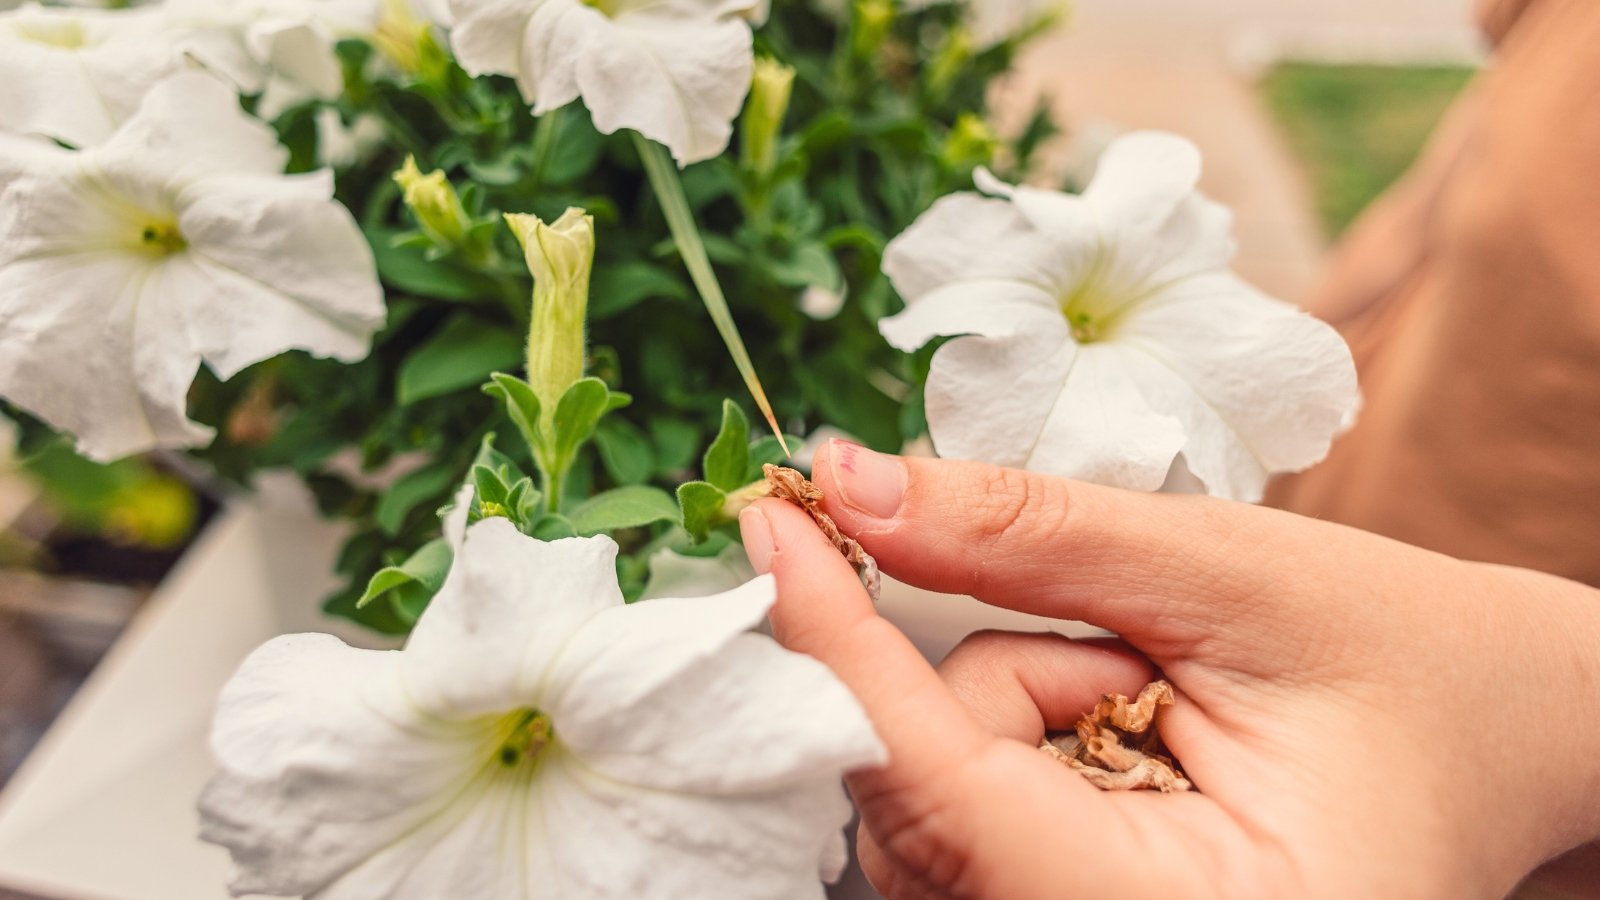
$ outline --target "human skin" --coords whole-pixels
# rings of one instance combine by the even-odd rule
[[[799,508],[768,498],[742,513],[741,528],[753,565],[778,579],[773,631],[784,645],[820,659],[855,691],[891,752],[889,765],[847,779],[863,817],[858,850],[869,880],[889,898],[1258,897],[1490,898],[1503,896],[1536,864],[1600,835],[1600,591],[1530,571],[1463,562],[1345,527],[1206,497],[1133,493],[974,463],[890,457],[837,441],[816,456],[814,477],[828,514],[894,577],[926,589],[969,594],[996,606],[1103,626],[1126,643],[1099,644],[1050,635],[982,633],[966,640],[935,670],[873,606],[852,569]],[[1104,793],[1036,748],[1045,731],[1069,730],[1104,692],[1135,693],[1159,671],[1178,691],[1159,726],[1198,794]]]

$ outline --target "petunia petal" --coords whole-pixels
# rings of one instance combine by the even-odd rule
[[[1058,315],[1052,327],[1041,319],[1039,331],[1002,339],[962,337],[945,344],[933,357],[925,392],[930,435],[941,457],[976,460],[1009,467],[1024,467],[1060,394],[1077,351]]]
[[[519,45],[520,61],[510,72],[514,73],[524,98],[533,104],[533,112],[540,116],[576,100],[581,92],[577,72],[578,64],[593,43],[605,40],[608,24],[604,16],[595,9],[574,0],[541,0],[524,25],[524,35]]]
[[[975,335],[998,338],[1050,330],[1064,332],[1063,319],[1053,295],[1030,283],[997,279],[969,279],[938,288],[909,302],[906,309],[879,322],[880,333],[890,345],[907,352],[914,351],[936,336]]]
[[[253,653],[221,694],[211,745],[222,769],[201,796],[202,839],[229,847],[237,869],[230,886],[235,893],[313,894],[391,845],[402,844],[415,856],[418,835],[430,837],[460,814],[449,802],[472,783],[476,757],[491,754],[492,727],[481,720],[457,725],[427,718],[409,703],[400,686],[398,653],[356,650],[327,635],[309,634],[276,638]],[[390,859],[390,873],[403,875],[414,858]],[[344,896],[379,897],[381,892],[334,892]],[[369,870],[363,881],[382,882]]]
[[[665,598],[605,609],[588,619],[568,640],[557,664],[547,672],[538,701],[552,716],[563,710],[569,714],[561,717],[563,730],[581,727],[579,723],[609,718],[689,668],[715,655],[734,638],[761,623],[777,597],[773,578],[763,575],[722,594],[690,599]]]
[[[1181,421],[1167,410],[1154,408],[1142,394],[1130,356],[1136,353],[1114,343],[1097,343],[1080,346],[1064,384],[1024,465],[1030,470],[1134,490],[1152,491],[1161,486],[1186,437]]]
[[[734,542],[715,556],[707,557],[686,555],[668,548],[660,549],[648,558],[649,578],[642,599],[703,597],[730,591],[752,580],[755,574],[742,547]]]
[[[80,147],[100,144],[138,109],[141,99],[158,81],[181,68],[183,61],[163,34],[161,13],[156,10],[60,10],[29,5],[0,13],[0,85],[0,131],[45,135]]]
[[[1228,273],[1218,273],[1182,281],[1159,293],[1120,324],[1115,343],[1145,357],[1134,362],[1139,389],[1151,404],[1182,419],[1186,436],[1182,453],[1188,466],[1213,495],[1251,502],[1258,501],[1269,473],[1301,470],[1324,458],[1335,434],[1358,401],[1356,377],[1348,347],[1330,325],[1263,295]]]
[[[445,582],[417,624],[405,650],[403,668],[407,688],[417,705],[434,715],[454,717],[496,713],[534,705],[548,666],[584,623],[606,609],[623,605],[614,567],[617,545],[607,537],[573,538],[545,543],[522,534],[505,518],[490,518],[470,526]]]
[[[597,33],[576,63],[575,76],[596,128],[605,134],[628,127],[666,146],[681,166],[718,156],[728,145],[734,118],[739,114],[754,70],[750,23],[737,13],[706,13],[704,2],[648,3],[618,13],[601,35]]]
[[[188,348],[181,333],[146,327],[137,314],[151,294],[150,273],[157,267],[128,254],[100,251],[25,259],[0,265],[0,394],[76,438],[79,451],[96,460],[111,460],[157,446],[192,446],[205,443],[213,432],[186,420],[186,391],[199,362],[198,354]]]
[[[1092,258],[1099,236],[1091,231],[1062,236],[1042,234],[1012,202],[962,192],[942,198],[886,247],[883,269],[907,304],[942,287],[966,281],[1013,281],[1034,286],[1045,295],[1060,296]]]
[[[1091,182],[1081,195],[1106,221],[1118,227],[1146,233],[1159,229],[1180,203],[1194,192],[1201,172],[1201,155],[1190,141],[1176,135],[1152,131],[1139,131],[1117,137],[1102,154]]]
[[[527,0],[449,0],[450,12],[455,22],[450,34],[451,49],[460,65],[471,75],[517,73],[526,29],[534,5]]]
[[[852,813],[837,776],[827,776],[786,789],[746,795],[708,797],[670,791],[642,790],[617,782],[587,767],[571,753],[552,754],[541,773],[538,809],[547,830],[531,841],[544,849],[540,897],[627,900],[645,896],[667,900],[736,897],[746,900],[819,900],[825,895],[817,877],[819,863]],[[741,752],[749,752],[747,741],[740,741]]]
[[[725,796],[768,792],[884,762],[886,754],[858,702],[826,667],[809,657],[787,651],[763,634],[737,634],[712,654],[679,669],[663,680],[657,670],[665,668],[655,647],[667,640],[628,637],[651,626],[642,622],[629,623],[625,634],[612,623],[608,637],[619,647],[591,664],[582,675],[581,687],[564,692],[550,709],[560,740],[589,768],[619,782],[655,789]],[[654,662],[626,658],[628,652],[656,657]]]
[[[243,113],[234,90],[213,75],[193,70],[171,77],[150,91],[138,113],[89,158],[109,183],[132,198],[150,197],[155,186],[182,186],[207,175],[252,173],[274,175],[281,173],[289,157],[269,126]]]
[[[1137,132],[1116,139],[1102,155],[1096,173],[1081,197],[1096,213],[1106,250],[1102,263],[1105,288],[1120,295],[1134,296],[1186,276],[1225,268],[1235,252],[1231,211],[1195,192],[1201,165],[1199,150],[1185,138],[1159,132]]]
[[[332,176],[322,174],[290,178],[249,176],[207,178],[180,196],[178,227],[190,245],[183,268],[174,268],[188,283],[172,287],[172,328],[187,328],[194,345],[222,378],[227,378],[246,366],[293,348],[352,362],[367,355],[370,338],[384,322],[384,300],[369,246],[349,212],[332,199]]]

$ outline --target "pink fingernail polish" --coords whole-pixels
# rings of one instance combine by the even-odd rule
[[[765,574],[770,571],[772,558],[776,550],[770,522],[760,510],[754,507],[748,507],[740,513],[739,522],[743,544],[750,562],[757,574]]]
[[[881,454],[847,441],[833,440],[830,444],[829,462],[839,498],[842,502],[867,516],[880,519],[893,519],[899,511],[907,480],[906,466],[898,457]]]

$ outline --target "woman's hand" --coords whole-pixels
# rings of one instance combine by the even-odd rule
[[[1266,509],[1190,496],[1136,494],[973,463],[896,458],[836,441],[817,455],[815,476],[829,514],[896,579],[1030,613],[1089,622],[1120,634],[1126,645],[1100,645],[1049,635],[981,633],[965,642],[934,672],[899,631],[876,614],[853,571],[800,510],[776,500],[761,501],[741,516],[744,538],[756,570],[776,573],[780,596],[772,621],[779,641],[824,661],[855,690],[892,752],[887,768],[855,774],[849,783],[863,816],[859,855],[872,882],[889,897],[1500,897],[1540,861],[1600,835],[1600,593],[1573,583],[1520,570],[1465,563],[1352,530]],[[1163,714],[1161,734],[1200,794],[1102,793],[1036,748],[1044,731],[1069,730],[1105,691],[1134,695],[1158,670],[1177,687],[1178,701]]]

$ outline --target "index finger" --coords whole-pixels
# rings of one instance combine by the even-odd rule
[[[770,615],[775,635],[786,647],[815,657],[830,667],[857,696],[890,752],[890,764],[882,770],[853,779],[852,786],[870,796],[880,793],[918,795],[901,789],[942,784],[952,759],[968,758],[991,739],[901,631],[878,615],[852,567],[800,509],[779,500],[762,500],[746,509],[739,518],[744,544],[757,571],[775,574],[779,597]],[[929,740],[930,731],[937,731],[939,740]]]

